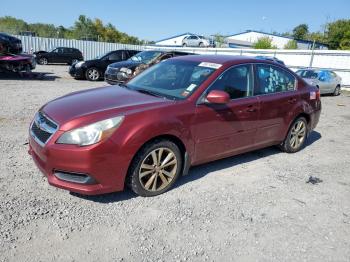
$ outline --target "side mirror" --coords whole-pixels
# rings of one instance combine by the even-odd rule
[[[206,98],[209,103],[218,104],[226,104],[230,101],[230,97],[228,93],[224,91],[217,90],[213,90],[209,92],[209,93],[206,97]]]

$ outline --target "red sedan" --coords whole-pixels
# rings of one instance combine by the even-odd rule
[[[143,196],[154,196],[169,190],[180,176],[186,174],[191,166],[278,144],[283,151],[293,153],[302,149],[310,132],[318,123],[321,110],[320,92],[317,88],[309,85],[297,75],[282,65],[269,60],[245,57],[201,55],[174,58],[164,61],[148,69],[124,85],[110,86],[73,93],[49,102],[39,110],[30,126],[30,145],[29,152],[39,168],[47,177],[51,185],[83,194],[98,194],[123,190],[126,184],[137,194]]]

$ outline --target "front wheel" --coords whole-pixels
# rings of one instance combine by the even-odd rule
[[[127,183],[132,190],[137,194],[146,197],[155,196],[165,192],[171,188],[181,173],[182,167],[182,157],[179,149],[175,143],[167,140],[157,140],[145,145],[137,154],[134,159],[129,170],[128,179]]]
[[[300,117],[295,120],[291,126],[286,138],[280,146],[281,149],[285,152],[290,153],[294,153],[302,149],[305,144],[307,138],[308,132],[308,128],[306,119],[304,117]]]
[[[340,90],[341,90],[340,86],[338,86],[340,85],[336,86],[335,90],[334,88],[333,96],[339,96],[341,92]]]
[[[91,81],[95,81],[99,80],[100,76],[100,73],[97,68],[88,68],[86,71],[85,75],[87,80]]]
[[[202,43],[199,43],[199,47],[203,47],[202,48],[204,47],[204,43],[200,42]]]
[[[43,57],[39,59],[39,64],[43,65],[47,65],[48,63],[48,59]]]

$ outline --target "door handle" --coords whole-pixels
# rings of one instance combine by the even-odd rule
[[[257,108],[252,105],[249,105],[246,110],[246,112],[256,112],[257,110]]]

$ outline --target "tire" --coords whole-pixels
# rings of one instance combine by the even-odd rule
[[[306,119],[303,117],[298,117],[293,123],[289,129],[289,131],[285,139],[281,145],[280,146],[281,150],[288,153],[293,153],[297,152],[303,148],[307,139],[308,133],[308,127]]]
[[[185,43],[184,42],[182,46],[184,47],[187,47],[187,44]]]
[[[48,59],[44,57],[43,57],[39,59],[38,63],[41,65],[47,65],[48,63]]]
[[[199,44],[199,47],[204,47],[204,45],[201,41]]]
[[[86,79],[90,81],[98,81],[100,78],[100,73],[98,69],[93,67],[89,68],[88,68],[85,73]]]
[[[334,96],[339,96],[341,92],[341,89],[339,85],[338,84],[334,90],[333,95]]]
[[[164,193],[170,189],[179,177],[182,171],[182,155],[177,145],[171,141],[165,140],[154,140],[154,141],[146,144],[135,156],[129,169],[127,180],[127,184],[133,192],[140,196],[147,197],[155,196]]]

